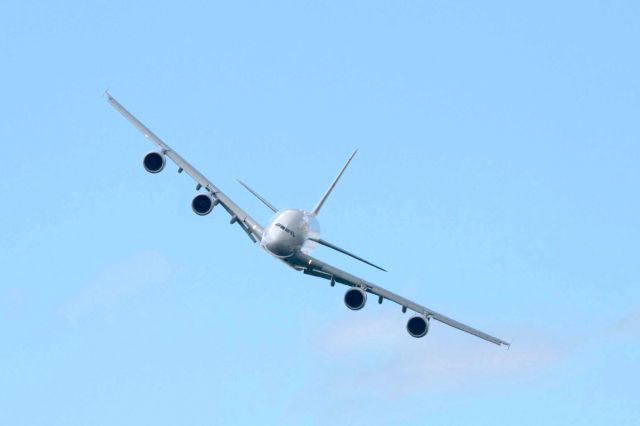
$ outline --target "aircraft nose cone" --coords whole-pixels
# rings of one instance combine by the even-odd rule
[[[266,243],[265,246],[270,252],[277,256],[282,257],[288,256],[292,254],[290,245],[281,240],[271,241]]]

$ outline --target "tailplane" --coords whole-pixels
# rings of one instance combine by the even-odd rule
[[[325,246],[340,252],[360,261],[369,265],[382,271],[387,272],[386,270],[360,257],[356,255],[334,245],[322,239],[318,238],[310,238],[308,239],[318,243]]]
[[[275,213],[279,210],[275,207],[264,198],[239,179],[236,180],[253,195],[257,198],[271,210]]]

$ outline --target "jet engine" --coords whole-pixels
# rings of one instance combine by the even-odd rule
[[[429,320],[423,316],[417,315],[408,320],[407,325],[407,330],[409,334],[413,337],[418,338],[424,337],[427,333],[429,328]]]
[[[165,163],[165,157],[160,153],[155,151],[151,151],[145,155],[143,161],[143,165],[146,171],[150,173],[158,173],[164,169]]]
[[[345,294],[344,298],[344,302],[347,307],[352,310],[359,310],[363,308],[366,302],[366,292],[359,288],[355,288],[348,289]]]
[[[207,193],[198,193],[193,199],[191,204],[193,212],[201,216],[209,214],[217,203],[213,196]]]

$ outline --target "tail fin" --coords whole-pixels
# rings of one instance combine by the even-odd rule
[[[351,155],[344,165],[339,173],[325,193],[314,208],[310,214],[312,216],[316,216],[333,189],[351,161],[357,152],[357,148]]]

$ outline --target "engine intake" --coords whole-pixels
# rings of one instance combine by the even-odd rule
[[[427,334],[429,327],[429,320],[422,316],[418,315],[409,319],[407,323],[407,330],[410,335],[415,338],[419,338],[423,337]]]
[[[191,205],[193,212],[201,216],[206,215],[210,213],[217,203],[217,199],[216,201],[211,194],[200,193],[195,196],[192,201]]]
[[[366,292],[359,288],[352,288],[347,290],[344,297],[344,302],[347,307],[352,310],[358,310],[362,309],[365,305],[366,301]]]
[[[154,151],[147,153],[144,157],[143,161],[143,165],[146,171],[150,173],[158,173],[164,169],[165,163],[165,157],[160,153]]]

